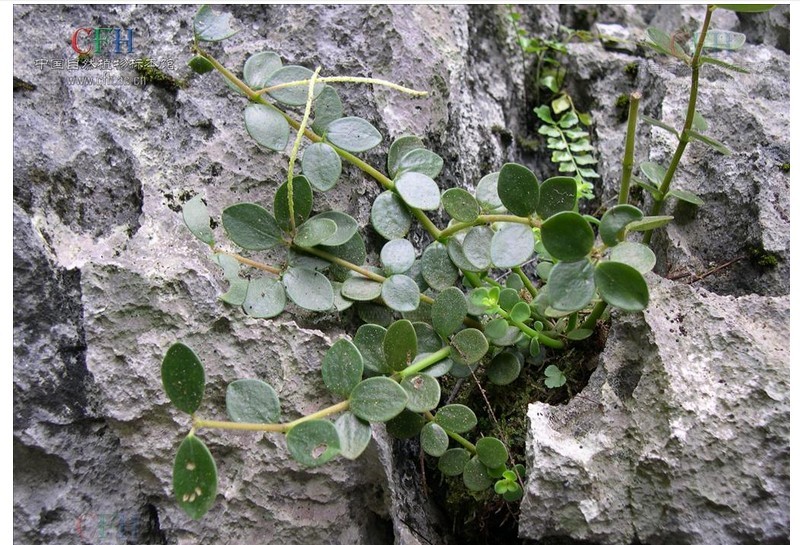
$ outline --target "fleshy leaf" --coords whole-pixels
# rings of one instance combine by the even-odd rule
[[[463,481],[468,489],[477,492],[484,490],[492,486],[494,481],[488,474],[486,466],[480,460],[478,456],[473,456],[466,464],[463,471]]]
[[[405,390],[395,381],[386,377],[371,377],[359,383],[353,390],[350,396],[350,409],[354,415],[370,422],[385,422],[393,418],[402,412],[406,405],[408,396]]]
[[[595,293],[594,268],[587,258],[574,262],[558,262],[551,270],[547,284],[550,303],[554,309],[564,312],[574,312],[584,309],[591,301]]]
[[[595,282],[599,295],[609,304],[626,311],[635,312],[644,310],[647,306],[649,299],[649,294],[647,284],[641,273],[632,267],[624,263],[613,261],[606,261],[598,264],[595,269]]]
[[[205,58],[199,55],[195,55],[187,64],[194,72],[201,75],[210,72],[214,70],[214,66]]]
[[[492,240],[495,234],[489,226],[476,226],[469,230],[465,236],[461,245],[464,256],[472,266],[472,268],[481,271],[489,269],[492,265]]]
[[[398,173],[401,159],[410,152],[416,149],[420,149],[424,148],[424,144],[419,137],[412,135],[404,135],[396,139],[391,145],[388,153],[387,164],[387,169],[390,177],[395,178]]]
[[[420,433],[420,445],[424,452],[435,457],[440,457],[446,452],[449,444],[449,437],[444,429],[439,425],[434,422],[428,422],[422,429]]]
[[[695,194],[691,192],[677,189],[673,189],[668,192],[666,196],[669,197],[671,196],[682,201],[698,206],[702,206],[704,203],[702,199]]]
[[[417,354],[417,343],[416,332],[411,322],[407,320],[398,320],[390,325],[383,340],[383,353],[389,368],[393,371],[400,371],[409,365],[413,360]]]
[[[438,186],[432,178],[417,172],[407,171],[401,173],[395,181],[395,188],[405,203],[413,207],[423,210],[437,210],[440,204],[440,194]]]
[[[422,412],[434,410],[439,404],[441,392],[439,382],[433,377],[426,374],[421,374],[417,373],[404,378],[400,384],[406,391],[408,395],[408,400],[405,408],[415,412]]]
[[[477,456],[484,465],[489,468],[493,468],[504,467],[509,457],[508,451],[503,443],[499,440],[493,437],[483,437],[477,441],[476,446]]]
[[[288,296],[297,305],[308,310],[317,311],[325,311],[331,309],[333,305],[333,289],[328,279],[322,274],[317,271],[300,267],[293,267],[286,271],[283,277],[283,282]]]
[[[265,51],[250,56],[245,63],[243,71],[244,80],[252,89],[260,89],[266,86],[269,78],[273,73],[282,67],[282,62],[280,56],[273,52],[269,51]]]
[[[459,329],[466,317],[468,308],[466,299],[462,292],[456,287],[449,287],[442,291],[435,299],[431,309],[431,318],[433,327],[442,337],[447,337]]]
[[[391,276],[382,284],[381,295],[387,306],[394,310],[401,312],[406,312],[414,310],[419,306],[420,291],[418,286],[414,280],[407,276],[400,274],[396,274]]]
[[[493,235],[490,248],[492,262],[496,267],[509,268],[521,265],[527,261],[533,254],[535,241],[532,229],[528,225],[513,223],[499,224],[500,229]]]
[[[184,221],[192,234],[200,240],[205,243],[213,246],[214,242],[213,233],[210,226],[210,217],[206,205],[204,204],[200,195],[197,195],[183,205],[182,211]]]
[[[202,401],[205,387],[205,377],[203,365],[193,351],[187,346],[181,343],[175,343],[168,350],[162,362],[161,371],[162,383],[167,396],[175,407],[185,413],[192,414],[196,411]]]
[[[506,208],[515,215],[525,217],[532,215],[536,209],[539,201],[539,182],[533,172],[521,165],[513,163],[507,163],[500,169],[497,188],[500,199]]]
[[[283,284],[279,281],[273,278],[267,277],[255,277],[249,281],[242,306],[244,311],[249,315],[255,318],[271,318],[278,315],[284,310],[286,303],[286,296]]]
[[[418,148],[410,151],[404,155],[396,165],[396,175],[405,171],[411,171],[423,174],[431,178],[435,178],[441,171],[443,167],[443,159],[436,154],[426,149]]]
[[[441,198],[444,209],[450,216],[458,221],[465,222],[472,222],[476,220],[480,213],[480,207],[477,201],[470,193],[463,189],[459,188],[452,188],[447,190],[442,194]]]
[[[269,384],[257,379],[240,379],[228,384],[226,395],[226,410],[231,420],[235,422],[264,423],[273,423],[278,422],[281,413],[280,402],[276,392]]]
[[[335,186],[341,174],[342,166],[340,157],[332,147],[324,143],[314,143],[307,147],[304,152],[302,158],[301,163],[303,170],[303,174],[314,188],[320,191],[327,191]]]
[[[579,261],[589,254],[594,244],[594,233],[590,225],[580,214],[573,212],[560,212],[547,219],[541,226],[542,243],[549,254],[560,261]]]
[[[339,435],[334,424],[327,420],[309,420],[293,426],[286,435],[286,441],[288,449],[293,458],[302,464],[311,467],[317,467],[329,461],[339,453],[340,447]]]
[[[445,476],[456,476],[462,474],[465,466],[470,459],[470,454],[466,449],[460,448],[448,449],[439,459],[438,468]]]
[[[293,194],[295,226],[301,225],[309,216],[311,212],[313,204],[313,194],[310,184],[304,176],[293,176]],[[291,227],[289,210],[288,191],[288,181],[281,184],[275,194],[273,204],[273,208],[278,225],[285,231],[289,231]]]
[[[494,172],[483,177],[478,183],[476,187],[476,199],[484,210],[488,212],[498,212],[505,209],[498,193],[498,188],[499,172]]]
[[[357,347],[350,341],[346,339],[339,339],[327,351],[322,362],[322,377],[327,388],[336,395],[345,398],[349,396],[352,390],[361,380],[364,366],[362,357]]]
[[[729,149],[721,143],[716,140],[701,134],[691,129],[688,133],[691,139],[702,142],[724,155],[730,155],[731,153],[730,149]]]
[[[493,358],[486,370],[487,376],[492,383],[498,385],[506,385],[511,383],[519,376],[521,369],[521,365],[517,357],[509,352],[503,352]]]
[[[274,151],[283,151],[288,143],[289,133],[289,125],[285,118],[276,110],[262,104],[250,104],[245,108],[244,113],[245,128],[252,138],[260,145]]]
[[[343,117],[343,106],[337,91],[333,87],[326,85],[315,100],[313,105],[314,119],[312,126],[313,131],[319,135],[323,135],[332,121]]]
[[[349,299],[359,301],[369,301],[378,298],[381,294],[382,284],[364,277],[357,276],[349,278],[342,284],[342,295]]]
[[[272,73],[269,77],[265,87],[274,87],[286,83],[297,81],[310,80],[313,75],[313,71],[301,66],[289,65],[280,68]],[[308,84],[277,89],[267,92],[271,97],[279,102],[291,106],[304,106],[308,98]],[[317,97],[325,86],[321,82],[314,85],[314,96]]]
[[[337,228],[335,234],[330,238],[324,241],[323,246],[339,246],[349,241],[358,230],[358,224],[354,218],[344,213],[332,210],[317,214],[314,218],[324,218],[332,220],[336,223]]]
[[[436,413],[434,420],[436,422],[448,431],[459,434],[468,432],[477,425],[477,418],[472,410],[467,406],[460,404],[451,404],[440,408]]]
[[[634,221],[641,220],[644,215],[642,211],[634,206],[626,204],[621,204],[612,207],[604,213],[600,223],[599,230],[600,236],[603,242],[608,246],[612,247],[618,244],[624,234],[625,226]]]
[[[238,31],[232,27],[232,14],[228,13],[217,13],[212,10],[211,6],[207,5],[203,5],[198,11],[194,19],[194,30],[195,38],[199,41],[211,42],[220,41],[235,35]]]
[[[447,249],[444,245],[438,242],[434,242],[427,247],[423,253],[421,260],[422,272],[422,276],[429,286],[437,290],[441,291],[453,285],[456,281],[458,277],[458,270],[453,264],[449,257]]]
[[[453,349],[450,356],[458,363],[469,365],[478,362],[487,352],[489,347],[488,342],[482,332],[477,329],[472,328],[468,328],[460,331],[454,335],[451,341]]]
[[[625,241],[614,247],[611,251],[609,255],[610,260],[624,263],[631,266],[643,274],[652,270],[656,263],[656,257],[653,251],[647,245],[635,242]]]
[[[305,248],[309,248],[323,243],[327,241],[335,235],[337,229],[337,225],[332,219],[314,217],[299,226],[293,242],[298,246]]]
[[[662,166],[656,163],[650,162],[644,162],[640,164],[641,171],[657,188],[661,184],[666,174],[666,169]]]
[[[536,212],[542,219],[546,219],[559,212],[574,210],[577,202],[577,184],[575,178],[569,177],[552,177],[541,183],[540,190],[540,197]]]
[[[222,222],[226,232],[233,242],[244,249],[253,250],[267,250],[282,242],[282,234],[274,217],[261,206],[250,203],[241,203],[227,207],[222,214]]]
[[[173,489],[179,506],[193,519],[200,519],[211,507],[214,503],[217,491],[217,473],[215,461],[208,449],[200,439],[193,435],[189,435],[182,442],[178,449],[173,466]]]
[[[373,203],[371,213],[371,222],[376,231],[383,237],[389,240],[397,238],[403,238],[409,231],[411,223],[411,216],[400,197],[391,191],[385,191],[376,198]]]
[[[365,369],[373,373],[392,373],[389,367],[384,356],[383,349],[383,343],[387,330],[383,327],[373,324],[364,324],[359,327],[353,340],[353,342],[358,349],[362,356]]]
[[[384,244],[380,254],[381,264],[388,275],[399,274],[404,273],[409,270],[414,263],[416,258],[416,252],[412,243],[405,239],[395,239]]]
[[[646,216],[640,220],[629,223],[626,227],[628,231],[645,231],[654,229],[665,225],[672,221],[673,216]]]
[[[393,437],[400,439],[409,439],[413,437],[418,436],[422,428],[426,422],[423,416],[410,410],[404,409],[399,415],[386,422],[386,431]]]
[[[334,424],[340,441],[340,454],[347,459],[352,460],[358,458],[368,445],[372,437],[370,424],[361,420],[348,411],[339,416]]]
[[[364,119],[356,117],[345,117],[332,121],[328,126],[325,133],[325,138],[334,145],[344,150],[355,153],[367,151],[379,145],[382,140],[382,136],[377,129]]]

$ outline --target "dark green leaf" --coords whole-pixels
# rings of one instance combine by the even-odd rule
[[[313,204],[313,196],[311,187],[305,176],[293,176],[293,195],[295,226],[301,225],[310,215]],[[273,208],[278,225],[285,231],[290,231],[291,227],[289,210],[288,181],[282,184],[278,189],[274,197]]]
[[[386,422],[386,431],[393,437],[400,439],[409,439],[418,435],[425,423],[425,418],[421,415],[406,409],[397,416]]]
[[[392,371],[389,367],[384,356],[383,349],[383,344],[386,333],[386,329],[378,325],[372,324],[364,324],[359,327],[353,340],[353,342],[358,349],[362,356],[365,369],[373,373],[389,373]]]
[[[249,315],[255,318],[271,318],[278,315],[284,310],[286,303],[286,296],[283,284],[279,281],[273,278],[267,277],[256,277],[251,279],[247,287],[246,294],[242,303],[243,310]]]
[[[429,286],[437,290],[442,291],[448,287],[452,286],[458,278],[458,270],[450,260],[449,255],[445,246],[438,242],[434,242],[427,247],[423,253],[421,260],[422,271],[422,275]]]
[[[182,211],[184,221],[192,234],[206,244],[213,246],[214,242],[213,233],[210,226],[210,218],[207,208],[199,194],[197,195],[183,205]]]
[[[288,269],[282,278],[288,296],[297,305],[308,310],[317,311],[323,311],[330,310],[333,305],[333,289],[328,279],[318,271],[297,267]]]
[[[382,141],[382,137],[379,131],[367,121],[361,118],[355,117],[344,117],[333,121],[329,124],[325,133],[325,138],[334,145],[344,150],[355,153],[366,151],[375,147]]]
[[[293,426],[286,435],[286,443],[292,457],[302,464],[311,467],[317,467],[329,461],[340,452],[340,442],[337,430],[333,423],[327,420],[309,420]]]
[[[463,189],[459,188],[452,188],[447,190],[442,194],[441,198],[444,209],[450,216],[458,221],[465,222],[472,222],[476,220],[480,213],[480,207],[477,201],[470,193]]]
[[[580,329],[575,329],[567,333],[566,337],[571,340],[576,341],[583,340],[591,336],[594,332],[590,329],[582,329],[578,328]]]
[[[380,254],[380,258],[384,269],[388,275],[401,274],[409,270],[414,263],[416,258],[416,252],[414,246],[407,239],[394,239],[384,244]]]
[[[350,397],[350,410],[359,418],[372,422],[384,422],[393,418],[402,412],[406,405],[408,397],[406,391],[395,381],[386,377],[371,377],[359,383],[353,390]]]
[[[521,265],[527,261],[533,254],[535,241],[532,229],[527,225],[515,223],[503,223],[501,224],[494,224],[500,228],[492,237],[490,249],[492,261],[496,267],[509,268]]]
[[[499,172],[494,172],[483,177],[478,183],[476,187],[476,199],[481,207],[488,212],[499,212],[504,210],[503,204],[499,196],[498,191]]]
[[[182,442],[176,455],[173,467],[173,489],[179,506],[193,519],[200,519],[212,506],[217,493],[217,474],[216,465],[212,456],[205,444],[198,438],[193,435],[188,435]]]
[[[672,196],[682,201],[698,206],[702,206],[704,203],[700,197],[695,194],[691,192],[677,189],[673,189],[668,192],[666,196],[668,197]]]
[[[609,304],[626,311],[636,312],[644,310],[647,306],[649,299],[649,294],[647,284],[640,272],[628,265],[620,262],[606,261],[598,264],[595,270],[595,282],[600,296]]]
[[[298,81],[310,80],[313,75],[313,71],[301,66],[288,65],[280,68],[272,73],[269,77],[265,87],[274,87],[283,84]],[[267,92],[271,97],[277,101],[290,106],[304,106],[308,98],[308,84],[285,87]],[[314,85],[314,96],[317,97],[325,86],[321,82]]]
[[[691,139],[702,142],[724,155],[730,155],[731,151],[725,146],[721,143],[709,137],[703,135],[690,129],[689,134]]]
[[[472,265],[469,270],[483,271],[489,269],[492,265],[492,240],[495,234],[489,226],[477,226],[470,229],[466,234],[462,243],[462,252],[467,261]]]
[[[394,179],[399,172],[401,159],[410,152],[416,149],[420,149],[424,148],[424,144],[419,137],[411,135],[406,135],[398,138],[391,144],[388,155],[387,162],[387,168],[390,178]]]
[[[507,312],[511,312],[515,305],[520,302],[520,297],[518,291],[512,288],[503,288],[500,292],[499,301],[500,307]]]
[[[355,232],[346,243],[335,246],[326,246],[325,251],[348,262],[359,266],[363,265],[366,259],[366,251],[363,239],[359,233]],[[330,271],[334,279],[341,281],[347,280],[350,276],[350,269],[340,265],[331,264]]]
[[[294,242],[298,247],[309,248],[321,244],[329,240],[335,235],[337,229],[337,225],[332,219],[313,217],[298,227]]]
[[[575,209],[577,202],[577,184],[575,179],[571,177],[553,177],[546,180],[541,184],[540,191],[540,199],[536,212],[542,219],[546,219],[555,214],[562,211],[571,211]]]
[[[392,324],[394,317],[393,311],[385,306],[367,302],[360,302],[356,304],[357,315],[360,319],[368,324],[372,324],[379,325],[383,327],[387,327]]]
[[[439,189],[435,181],[426,175],[415,172],[407,171],[401,173],[395,181],[395,187],[398,193],[402,198],[404,202],[413,207],[423,210],[437,210],[440,204],[440,194]]]
[[[551,256],[562,261],[579,261],[589,254],[594,244],[594,232],[589,224],[580,214],[573,212],[560,212],[547,219],[541,226],[541,234],[543,245]]]
[[[245,63],[243,71],[244,80],[252,89],[260,89],[266,86],[269,78],[273,73],[282,67],[282,63],[280,57],[276,53],[269,51],[265,51],[250,56]]]
[[[358,458],[368,445],[371,439],[371,429],[370,424],[359,419],[350,412],[344,412],[335,422],[335,426],[340,443],[340,454],[347,459],[352,460]]]
[[[459,404],[451,404],[440,408],[436,413],[434,421],[436,422],[448,431],[459,434],[468,432],[477,425],[477,418],[474,413],[469,407]]]
[[[624,263],[631,266],[643,274],[652,270],[656,263],[656,257],[653,251],[646,245],[639,243],[626,241],[614,247],[611,251],[609,257],[610,260]]]
[[[338,339],[326,353],[322,362],[322,375],[325,385],[331,392],[340,397],[347,398],[353,389],[361,380],[364,366],[362,357],[357,347],[350,341],[346,339]]]
[[[438,406],[441,394],[439,382],[433,377],[426,374],[421,374],[417,373],[404,378],[400,384],[406,391],[408,395],[408,400],[406,406],[407,409],[419,413],[433,410]]]
[[[484,490],[492,486],[493,481],[488,475],[486,466],[480,461],[478,455],[470,459],[466,464],[463,471],[463,479],[464,483],[468,489],[477,492]]]
[[[467,302],[465,297],[461,291],[455,287],[449,287],[442,291],[435,299],[431,309],[431,314],[432,324],[435,330],[442,336],[447,337],[460,328],[467,315]]]
[[[443,159],[435,153],[425,149],[418,148],[408,152],[402,157],[397,165],[396,174],[406,171],[411,171],[423,174],[431,178],[435,178],[441,172],[443,165]]]
[[[444,429],[434,422],[428,422],[422,429],[420,433],[420,445],[424,452],[435,457],[440,457],[446,452],[449,444],[449,437]]]
[[[382,285],[381,295],[387,306],[394,310],[401,312],[406,312],[414,310],[419,306],[419,302],[420,294],[418,285],[410,277],[400,274],[396,274],[389,277]]]
[[[222,222],[226,232],[233,242],[244,249],[253,250],[267,250],[282,242],[282,234],[274,217],[263,208],[255,204],[249,203],[239,203],[226,208],[222,214]]]
[[[319,135],[323,135],[332,121],[343,117],[343,106],[340,98],[336,90],[332,87],[326,85],[315,100],[313,105],[314,111],[314,120],[312,124],[312,128],[315,133]]]
[[[364,277],[356,276],[347,279],[342,286],[342,295],[349,299],[357,301],[369,301],[378,298],[381,294],[382,284]]]
[[[548,283],[548,294],[551,306],[558,311],[567,312],[573,312],[581,310],[590,303],[595,291],[594,276],[594,269],[588,259],[584,259],[574,262],[560,262],[555,265],[550,273]]]
[[[389,368],[393,371],[400,371],[409,365],[413,360],[417,354],[417,341],[415,329],[410,321],[406,320],[398,320],[390,325],[383,340],[383,353]]]
[[[501,169],[499,175],[497,189],[499,197],[505,207],[515,215],[523,217],[530,216],[535,211],[539,201],[539,182],[533,172],[521,165],[513,163],[506,163]]]
[[[447,476],[456,476],[462,474],[465,466],[470,459],[470,454],[466,449],[460,448],[448,449],[439,459],[438,468],[440,472]]]
[[[240,379],[229,384],[226,393],[226,409],[230,419],[235,422],[262,423],[276,423],[280,418],[280,402],[276,392],[269,384],[257,379]]]
[[[624,234],[626,225],[634,221],[641,220],[644,215],[641,210],[634,206],[626,204],[621,204],[612,207],[605,212],[601,220],[599,228],[600,237],[605,244],[610,247],[614,246],[620,242]]]
[[[631,223],[627,225],[627,231],[645,231],[654,229],[665,225],[672,221],[673,216],[646,216],[640,220]]]
[[[509,457],[508,452],[504,444],[499,440],[493,437],[483,437],[477,441],[476,446],[477,455],[481,462],[488,468],[493,468],[504,467]]]
[[[168,350],[162,362],[161,370],[162,382],[165,391],[172,404],[178,409],[188,414],[193,414],[199,406],[203,397],[205,385],[205,378],[203,366],[199,359],[189,347],[181,343],[175,343]]]
[[[334,187],[340,177],[342,169],[341,159],[334,149],[326,143],[314,143],[307,147],[303,154],[301,163],[304,175],[312,186],[319,191],[326,191]]]
[[[482,332],[477,329],[472,328],[468,328],[460,331],[454,335],[451,341],[453,349],[451,353],[451,357],[455,362],[468,365],[478,362],[487,352],[489,347],[488,342]]]
[[[194,32],[195,38],[199,41],[213,42],[223,40],[232,36],[239,31],[232,28],[232,15],[229,13],[215,13],[209,5],[203,5],[198,11],[194,19]]]
[[[442,348],[444,344],[441,338],[436,332],[432,326],[424,322],[413,322],[413,326],[417,337],[418,359],[422,354],[420,353],[430,353],[435,352]]]
[[[484,333],[487,338],[493,341],[500,339],[506,336],[509,328],[508,324],[504,318],[496,318],[487,323],[484,328]]]
[[[196,54],[187,64],[194,72],[201,75],[210,72],[214,70],[214,66],[205,58]]]
[[[371,222],[376,231],[383,237],[389,240],[397,238],[403,238],[409,231],[411,223],[411,216],[400,197],[391,191],[385,191],[378,196],[373,203],[371,214]]]
[[[486,370],[489,380],[494,384],[503,386],[511,383],[519,376],[521,369],[521,365],[517,357],[509,352],[503,352],[494,357]]]

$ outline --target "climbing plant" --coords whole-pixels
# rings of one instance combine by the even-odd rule
[[[442,192],[436,181],[445,163],[415,135],[400,136],[389,145],[385,165],[373,166],[358,155],[383,143],[383,136],[368,120],[348,115],[335,85],[344,82],[384,86],[422,98],[426,93],[376,79],[324,75],[321,70],[284,64],[277,53],[264,50],[247,58],[240,77],[207,52],[205,43],[227,39],[236,32],[231,15],[202,6],[194,20],[194,57],[188,64],[199,74],[216,71],[244,98],[242,120],[248,134],[262,149],[282,153],[289,147],[287,175],[270,203],[245,202],[228,205],[221,213],[222,233],[213,227],[204,196],[198,195],[184,204],[183,217],[190,232],[207,245],[230,287],[219,299],[253,317],[268,319],[286,312],[288,303],[315,312],[341,312],[353,306],[364,323],[351,336],[337,339],[319,361],[323,382],[337,403],[312,414],[286,422],[275,388],[259,379],[245,378],[228,383],[225,403],[228,421],[202,419],[206,372],[200,356],[180,341],[169,347],[160,368],[165,392],[175,408],[192,416],[192,427],[178,448],[172,473],[175,499],[191,518],[200,518],[212,507],[218,486],[214,457],[197,434],[207,428],[283,433],[289,453],[299,463],[314,468],[339,456],[356,459],[370,443],[372,427],[383,422],[395,437],[419,437],[422,451],[437,459],[442,474],[461,478],[470,491],[490,489],[509,502],[523,495],[524,466],[513,461],[504,440],[475,430],[479,420],[471,407],[442,401],[441,377],[472,377],[480,365],[492,383],[505,386],[516,380],[524,366],[540,361],[545,350],[557,351],[590,337],[609,305],[623,312],[641,312],[650,299],[644,275],[654,267],[655,257],[648,244],[650,232],[673,219],[659,213],[669,197],[700,205],[698,197],[670,187],[684,148],[697,141],[725,153],[727,149],[704,133],[708,126],[695,110],[700,66],[708,63],[730,70],[743,70],[706,54],[704,46],[712,14],[717,7],[740,10],[756,7],[709,6],[701,29],[687,50],[656,29],[647,30],[650,47],[692,67],[692,83],[684,128],[680,131],[648,117],[642,120],[677,135],[678,145],[669,167],[646,162],[638,166],[644,178],[633,178],[633,148],[640,94],[631,94],[626,145],[618,203],[598,219],[578,213],[579,184],[573,176],[559,176],[540,181],[525,165],[510,163],[478,180],[473,191],[455,187]],[[384,189],[371,204],[370,225],[384,240],[378,263],[368,264],[362,226],[345,212],[316,210],[315,195],[342,184],[343,160],[364,172]],[[648,214],[627,202],[632,179],[653,194],[653,204]],[[547,387],[560,388],[566,380],[559,366],[549,365],[543,371]],[[414,220],[428,233],[429,243],[418,249],[407,237]],[[440,229],[426,213],[441,210],[451,219]]]

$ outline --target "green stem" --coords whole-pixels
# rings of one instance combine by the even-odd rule
[[[295,426],[303,422],[319,419],[347,410],[349,407],[349,399],[306,416],[287,423],[278,424],[270,423],[252,423],[208,420],[196,419],[193,420],[193,430],[203,428],[242,431],[267,432],[286,433]]]
[[[607,307],[607,303],[605,301],[601,301],[596,304],[589,316],[586,319],[581,326],[582,329],[588,329],[593,330],[595,327],[598,320],[602,315],[605,311]]]
[[[495,214],[493,215],[481,215],[475,220],[471,222],[462,222],[456,223],[440,232],[436,238],[441,242],[445,242],[447,238],[460,231],[466,229],[483,224],[490,224],[498,222],[516,223],[525,224],[535,227],[539,226],[539,222],[533,218],[508,215]]]
[[[700,58],[713,11],[712,5],[707,6],[704,21],[696,48],[691,61],[691,86],[685,122],[679,138],[679,143],[675,153],[659,188],[659,195],[655,197],[649,215],[654,216],[660,213],[664,200],[683,154],[690,140],[690,132],[693,126],[698,94],[700,62]],[[646,232],[643,238],[643,244],[649,244],[652,236],[653,230]]]
[[[630,94],[629,104],[628,121],[624,156],[622,166],[622,176],[618,204],[625,204],[628,202],[631,177],[634,163],[635,137],[635,133],[641,96],[640,92],[636,91]]]
[[[246,265],[269,272],[277,276],[283,275],[281,269],[255,261],[237,254],[219,250],[215,250],[215,254],[223,254],[229,256]]]
[[[564,348],[564,344],[561,340],[554,339],[535,330],[522,322],[517,321],[512,318],[509,313],[498,307],[497,313],[522,331],[529,337],[537,339],[539,343],[549,347],[559,349]]]
[[[514,272],[520,277],[524,285],[532,297],[536,297],[538,291],[533,285],[531,281],[526,274],[522,271],[521,267],[513,267],[512,270]]]
[[[435,352],[430,354],[421,360],[409,366],[396,374],[401,380],[413,374],[420,372],[437,363],[448,356],[451,351],[451,346],[446,346]]]
[[[461,445],[473,455],[477,454],[476,446],[459,434],[454,432],[449,431],[445,429],[447,435]],[[425,418],[430,422],[434,421],[435,417],[429,411],[424,413]]]
[[[571,331],[576,328],[577,322],[577,312],[573,312],[575,313],[570,314],[568,320],[567,331]]]

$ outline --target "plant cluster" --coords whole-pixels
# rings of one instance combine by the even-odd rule
[[[436,181],[444,162],[415,135],[402,136],[389,145],[385,174],[356,155],[380,145],[382,134],[365,119],[348,116],[333,83],[351,82],[388,86],[404,93],[423,94],[382,80],[319,75],[321,70],[283,64],[276,52],[259,52],[247,59],[240,79],[200,45],[233,36],[232,17],[202,6],[194,20],[195,56],[189,64],[198,74],[218,70],[229,86],[249,99],[242,113],[247,132],[262,148],[282,152],[291,144],[287,175],[270,204],[238,203],[224,208],[220,221],[228,240],[218,243],[202,196],[194,196],[182,209],[188,230],[209,247],[230,286],[220,299],[253,317],[272,318],[285,311],[288,303],[316,312],[340,312],[354,306],[364,322],[351,338],[339,338],[321,359],[322,380],[337,402],[327,408],[292,421],[281,421],[281,403],[273,387],[259,379],[245,378],[229,383],[226,396],[227,422],[198,418],[205,390],[205,368],[192,349],[179,342],[169,348],[161,364],[163,386],[174,407],[192,416],[192,428],[177,450],[173,471],[174,491],[180,506],[194,519],[203,516],[215,501],[217,482],[215,459],[195,432],[207,428],[283,433],[292,458],[313,468],[340,456],[358,458],[371,440],[371,425],[384,422],[391,435],[403,438],[419,436],[423,451],[436,459],[443,475],[460,476],[470,491],[491,489],[510,502],[522,497],[524,466],[514,463],[502,439],[476,433],[477,415],[463,404],[442,404],[441,376],[471,377],[481,364],[490,382],[503,386],[517,379],[523,366],[541,361],[543,349],[557,350],[590,336],[608,305],[630,313],[645,310],[650,295],[643,275],[654,267],[656,257],[646,243],[629,240],[630,233],[648,233],[672,219],[658,213],[667,196],[698,203],[693,195],[669,188],[684,146],[692,139],[721,146],[699,134],[695,109],[698,67],[705,62],[721,63],[697,52],[691,57],[665,49],[661,34],[651,31],[652,46],[689,63],[694,73],[685,129],[679,133],[679,149],[669,169],[646,163],[639,166],[649,181],[638,180],[655,198],[649,215],[627,202],[633,166],[633,145],[639,95],[632,94],[620,200],[599,219],[577,213],[580,187],[576,177],[560,176],[541,181],[526,166],[510,163],[480,179],[473,193],[457,187],[441,192]],[[355,219],[343,212],[315,210],[314,194],[332,189],[341,179],[343,159],[363,171],[383,187],[371,208],[371,227],[385,239],[378,264],[367,264],[365,243]],[[570,146],[584,138],[572,133],[578,115],[570,111],[555,121]],[[419,251],[406,237],[415,219],[427,232],[432,242]],[[551,364],[544,371],[547,387],[558,388],[567,380],[559,368]],[[441,209],[451,218],[441,229],[425,213]],[[697,43],[703,43],[714,7],[710,7]],[[536,275],[531,279],[521,267],[534,260]],[[268,250],[271,264],[261,259]]]

